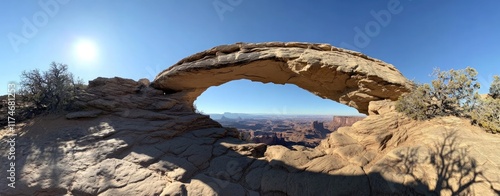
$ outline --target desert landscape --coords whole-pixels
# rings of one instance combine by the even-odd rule
[[[500,11],[500,1],[488,0],[479,2],[390,0],[370,1],[273,1],[255,0],[161,1],[36,0],[32,1],[2,1],[0,42],[0,196],[337,196],[421,195],[438,196],[500,196],[500,55]]]
[[[363,116],[333,116],[335,117],[316,115],[257,115],[241,114],[226,113],[222,114],[210,114],[211,118],[218,122],[224,127],[235,128],[240,132],[240,138],[243,140],[256,143],[264,143],[268,145],[281,145],[289,147],[296,145],[300,145],[308,147],[316,147],[322,139],[325,139],[330,133],[335,131],[341,127],[350,126],[356,122],[363,119]]]
[[[412,85],[394,66],[358,53],[324,44],[271,42],[267,43],[241,43],[219,46],[186,58],[162,72],[151,82],[146,79],[137,81],[121,78],[98,78],[89,82],[88,87],[78,95],[75,105],[80,109],[61,115],[43,115],[24,122],[13,133],[17,134],[15,146],[16,165],[11,167],[4,164],[0,166],[2,172],[16,169],[15,190],[5,185],[0,190],[1,195],[393,195],[449,195],[464,194],[499,195],[500,157],[497,152],[500,136],[485,132],[482,128],[471,124],[469,120],[453,116],[438,117],[424,121],[413,120],[397,110],[396,98],[412,89]],[[241,139],[241,134],[237,129],[224,127],[209,116],[193,112],[193,100],[211,85],[243,77],[259,81],[290,82],[321,95],[351,106],[368,116],[349,126],[341,127],[332,132],[315,147],[300,145],[288,146],[249,142]],[[292,127],[285,119],[269,128],[285,131]],[[248,120],[243,126],[266,128],[257,121]],[[315,121],[307,126],[311,129],[321,129],[321,122]],[[9,143],[2,143],[2,154],[8,154]],[[323,82],[326,77],[331,77],[339,82]],[[347,122],[348,120],[332,118],[332,122]],[[7,130],[2,130],[4,141],[8,138]],[[268,69],[282,71],[269,75]],[[8,157],[2,157],[2,162],[8,162]],[[252,75],[237,74],[243,71]],[[217,55],[222,50],[223,56]]]

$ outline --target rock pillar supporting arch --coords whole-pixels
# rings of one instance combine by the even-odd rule
[[[187,104],[191,106],[198,96],[211,86],[217,86],[233,80],[244,79],[266,83],[287,84],[294,84],[323,98],[330,99],[355,108],[361,113],[368,114],[368,103],[372,101],[387,99],[395,100],[402,94],[411,90],[411,83],[392,65],[356,52],[334,47],[327,44],[319,44],[291,42],[287,43],[279,42],[268,42],[264,43],[240,43],[218,46],[183,59],[174,65],[160,73],[151,84],[155,88],[170,92],[180,92]]]

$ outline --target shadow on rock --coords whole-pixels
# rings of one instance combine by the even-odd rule
[[[203,127],[197,125],[206,124],[208,117],[197,114],[177,116],[173,120],[149,121],[112,116],[90,120],[68,120],[54,119],[58,127],[39,127],[43,124],[50,124],[50,120],[36,122],[32,125],[25,128],[27,132],[22,136],[19,142],[20,154],[17,161],[19,170],[18,189],[0,189],[1,195],[62,195],[68,193],[75,195],[320,195],[381,195],[400,194],[409,195],[472,194],[471,186],[477,183],[486,182],[479,164],[472,158],[467,156],[467,148],[460,146],[453,132],[447,132],[441,140],[425,153],[420,148],[408,148],[398,152],[396,160],[384,162],[382,172],[365,172],[362,167],[350,164],[342,165],[328,155],[322,154],[309,154],[311,159],[325,159],[308,168],[295,166],[279,160],[270,159],[264,155],[268,147],[264,144],[247,143],[237,138],[239,134],[233,130],[214,125]],[[389,172],[403,175],[404,180],[388,177]],[[316,171],[312,168],[336,168],[328,171]],[[290,153],[297,152],[293,148]],[[330,164],[325,167],[320,164]]]
[[[490,181],[483,175],[484,169],[474,158],[470,157],[468,147],[464,146],[460,146],[460,143],[455,131],[446,131],[432,146],[425,151],[418,147],[409,147],[395,153],[396,157],[379,165],[383,168],[384,173],[401,174],[402,179],[404,177],[405,187],[414,190],[416,193],[428,195],[474,195],[472,186],[476,184],[485,183],[489,185],[493,191],[499,192],[493,188]],[[395,189],[402,189],[400,187]]]

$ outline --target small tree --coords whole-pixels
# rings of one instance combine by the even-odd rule
[[[437,79],[432,81],[432,90],[429,92],[432,99],[431,108],[436,109],[435,114],[437,116],[449,115],[462,116],[467,115],[474,107],[479,97],[477,92],[481,85],[477,82],[477,71],[472,68],[468,67],[464,70],[451,70],[447,72],[443,72],[438,69],[433,72]]]
[[[408,116],[413,119],[422,120],[428,119],[427,109],[428,105],[424,100],[429,100],[430,98],[428,97],[429,85],[415,84],[412,92],[405,95],[401,97],[396,104],[396,110],[404,113]]]
[[[500,99],[495,99],[491,97],[487,97],[482,99],[478,102],[480,103],[476,109],[471,112],[471,118],[473,123],[478,125],[484,128],[484,129],[493,133],[500,133]]]
[[[496,99],[500,98],[500,76],[495,75],[494,78],[494,79],[489,89],[489,95],[494,98]]]
[[[495,133],[500,133],[500,78],[496,76],[490,88],[490,95],[481,99],[477,92],[480,86],[476,81],[477,72],[472,68],[469,67],[464,70],[451,70],[447,72],[443,72],[436,70],[433,75],[437,77],[431,84],[415,85],[416,87],[411,93],[401,96],[396,104],[396,109],[401,112],[414,119],[421,120],[429,119],[438,116],[452,115],[471,118],[474,125],[475,123],[486,130]]]
[[[417,85],[413,92],[407,94],[401,97],[396,105],[397,110],[406,114],[410,117],[421,120],[432,118],[436,116],[454,115],[455,116],[469,116],[469,114],[477,104],[477,100],[479,97],[477,91],[480,87],[476,77],[478,72],[472,68],[468,67],[463,70],[452,70],[445,72],[437,69],[432,73],[436,78],[431,84]]]
[[[48,71],[42,73],[37,69],[29,71],[24,71],[21,75],[21,93],[26,101],[33,103],[36,108],[49,111],[55,111],[68,109],[76,96],[77,88],[83,86],[82,80],[75,81],[73,76],[68,70],[68,65],[52,62]]]
[[[494,76],[494,80],[490,86],[489,93],[489,98],[488,96],[481,98],[477,107],[471,114],[471,118],[474,124],[477,124],[487,130],[493,133],[500,133],[500,76]]]

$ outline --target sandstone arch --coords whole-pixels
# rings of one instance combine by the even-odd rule
[[[370,101],[387,99],[396,100],[403,92],[408,92],[411,87],[409,81],[392,65],[356,52],[339,48],[326,44],[318,44],[291,42],[287,43],[279,42],[268,42],[264,43],[238,43],[230,45],[223,45],[195,54],[184,59],[160,73],[151,84],[155,88],[170,92],[179,92],[190,107],[199,95],[212,86],[217,86],[233,80],[244,79],[266,83],[270,82],[278,84],[294,84],[323,98],[330,99],[355,108],[361,113],[368,114],[368,105]]]

